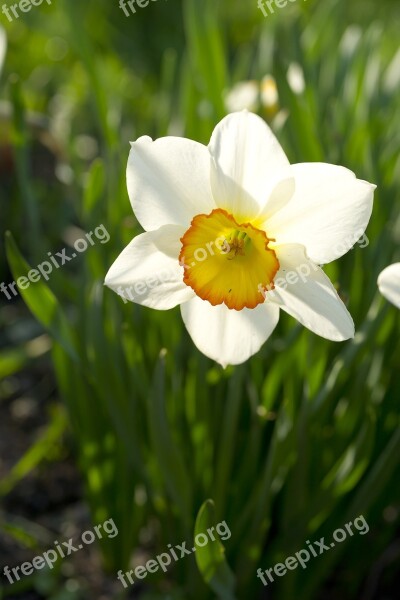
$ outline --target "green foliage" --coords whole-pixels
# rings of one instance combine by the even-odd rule
[[[234,593],[235,579],[226,561],[224,548],[219,539],[209,540],[205,545],[202,538],[202,545],[196,544],[196,562],[204,580],[221,600],[234,600]],[[208,536],[204,532],[209,531],[215,521],[215,514],[214,505],[211,500],[207,500],[202,506],[197,517],[195,527],[195,536]]]
[[[375,281],[383,267],[400,258],[400,164],[399,160],[400,72],[395,20],[399,7],[392,2],[372,21],[342,0],[292,4],[264,20],[255,2],[200,0],[157,2],[126,19],[114,2],[58,0],[44,18],[41,6],[7,27],[10,50],[3,76],[2,97],[10,103],[11,115],[4,142],[14,144],[15,171],[0,195],[7,212],[7,260],[0,265],[5,282],[24,275],[50,251],[61,249],[70,225],[89,231],[103,223],[112,237],[52,274],[50,280],[33,284],[20,293],[29,310],[53,340],[52,357],[58,385],[68,413],[94,524],[112,517],[120,530],[117,538],[100,540],[105,565],[112,574],[127,568],[132,554],[141,547],[141,531],[150,531],[152,556],[224,519],[233,533],[225,552],[213,543],[173,566],[163,579],[146,577],[148,597],[203,599],[260,597],[264,590],[255,570],[268,568],[305,546],[306,539],[319,539],[363,513],[372,530],[364,565],[355,557],[364,539],[355,536],[303,569],[292,571],[271,585],[272,597],[284,600],[322,598],[324,583],[333,580],[344,599],[360,597],[360,585],[393,536],[399,523],[382,519],[386,508],[399,505],[398,459],[400,450],[398,405],[400,340],[398,312],[379,297]],[[338,345],[315,336],[284,315],[269,342],[243,366],[223,370],[198,353],[185,331],[177,308],[167,314],[123,302],[103,285],[104,275],[120,251],[140,230],[130,208],[124,177],[130,141],[141,135],[184,135],[206,143],[216,122],[225,114],[224,92],[239,79],[260,79],[268,72],[277,80],[280,114],[267,117],[292,162],[321,161],[342,164],[378,186],[366,247],[359,245],[327,269],[356,320],[356,339]],[[44,183],[32,169],[36,128],[26,129],[32,111],[48,114],[56,161],[65,167]],[[62,424],[61,412],[11,475],[18,478],[37,463]],[[9,347],[0,354],[0,371],[5,377],[26,365],[27,355]],[[288,67],[295,62],[303,68],[305,91],[295,94],[287,81]],[[67,48],[63,58],[56,58],[56,48]],[[208,498],[215,500],[215,515]]]

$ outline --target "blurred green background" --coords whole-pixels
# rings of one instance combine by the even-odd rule
[[[118,525],[119,536],[102,539],[99,544],[11,586],[2,573],[0,598],[70,600],[101,598],[179,599],[390,600],[398,598],[400,555],[399,312],[378,295],[376,280],[383,267],[400,259],[400,54],[398,42],[400,4],[396,1],[297,0],[264,19],[255,0],[158,0],[127,18],[114,0],[52,0],[9,22],[0,12],[0,148],[1,282],[9,283],[45,259],[103,223],[110,235],[109,243],[98,244],[10,301],[1,293],[0,382],[0,570],[20,564],[50,548],[54,541],[68,538],[110,518]],[[355,320],[357,335],[353,341],[336,344],[315,336],[282,313],[278,328],[259,353],[242,366],[223,370],[198,352],[185,331],[178,309],[164,313],[125,303],[102,285],[107,269],[140,228],[130,208],[124,179],[130,141],[142,136],[183,135],[207,144],[215,124],[227,113],[237,82],[253,81],[258,88],[266,75],[279,99],[266,105],[259,96],[256,109],[274,129],[291,162],[321,161],[342,164],[378,186],[366,247],[355,246],[346,256],[325,268]],[[222,544],[210,544],[194,554],[124,590],[115,576],[185,540],[192,546],[194,533],[225,519],[233,535]],[[306,540],[331,539],[333,531],[362,514],[371,528],[366,536],[355,535],[265,588],[256,575],[257,568],[267,569],[306,546]]]

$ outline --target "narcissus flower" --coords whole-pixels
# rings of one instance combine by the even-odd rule
[[[400,308],[400,263],[394,263],[383,270],[380,274],[378,278],[378,286],[381,293],[386,299],[398,308]]]
[[[346,253],[363,234],[371,215],[374,185],[360,180],[347,168],[321,163],[308,163],[291,165],[273,133],[261,118],[245,111],[227,116],[215,128],[208,147],[189,139],[166,137],[153,141],[148,137],[142,137],[132,144],[127,170],[128,190],[134,212],[145,232],[135,237],[116,260],[107,274],[105,283],[124,298],[155,309],[166,310],[179,305],[185,325],[194,342],[203,353],[223,365],[242,363],[259,350],[277,325],[281,308],[316,334],[338,342],[354,336],[354,325],[351,317],[328,278],[318,265],[329,262]]]
[[[260,110],[269,118],[275,116],[279,109],[279,99],[277,86],[274,77],[267,75],[259,82],[255,80],[237,82],[227,93],[225,97],[225,104],[228,112],[234,112],[243,110],[256,111]]]
[[[226,93],[225,100],[225,104],[228,111],[232,112],[244,110],[246,109],[250,111],[257,111],[259,103],[259,86],[258,82],[254,80],[248,81],[241,81],[237,83]]]

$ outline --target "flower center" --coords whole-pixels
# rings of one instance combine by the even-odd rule
[[[279,268],[279,262],[273,249],[268,246],[273,239],[268,238],[265,232],[254,227],[249,223],[238,223],[233,216],[222,209],[215,209],[209,215],[201,214],[194,217],[189,228],[181,239],[182,247],[179,258],[180,264],[184,266],[184,282],[193,289],[198,296],[215,306],[224,303],[228,308],[238,310],[245,308],[254,308],[265,301],[265,292],[274,288],[273,280]]]
[[[239,229],[234,229],[230,234],[224,241],[222,245],[222,253],[229,255],[228,259],[230,260],[235,258],[238,254],[241,256],[245,256],[245,248],[248,247],[251,242],[251,238],[246,232]]]

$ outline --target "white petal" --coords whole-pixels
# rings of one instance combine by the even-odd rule
[[[394,263],[383,270],[380,274],[378,278],[378,283],[379,289],[381,293],[387,300],[393,304],[398,308],[400,308],[400,263]]]
[[[145,306],[161,310],[167,310],[192,298],[195,292],[183,282],[184,269],[179,264],[178,259],[181,245],[180,238],[184,232],[184,228],[173,225],[167,225],[156,231],[144,233],[134,238],[118,257],[109,270],[104,283],[127,301],[132,301]]]
[[[264,227],[269,237],[276,238],[278,244],[296,243],[304,245],[311,260],[320,264],[328,263],[349,251],[363,234],[371,216],[374,190],[376,186],[364,181],[356,179],[355,174],[343,167],[320,163],[305,163],[290,166],[290,170],[295,177],[295,192],[291,199],[283,208],[264,223]]]
[[[132,144],[127,167],[127,178],[128,192],[135,215],[145,230],[154,230],[164,225],[171,224],[181,225],[187,229],[194,216],[200,213],[209,213],[216,208],[211,192],[210,179],[210,156],[206,147],[194,141],[182,138],[172,137],[161,138],[153,142],[151,138],[143,137]]]
[[[274,281],[275,289],[267,293],[267,300],[276,303],[306,327],[315,333],[325,338],[335,341],[341,341],[354,337],[354,324],[351,316],[335,290],[332,284],[321,268],[307,258],[304,247],[294,244],[274,247],[280,263],[280,268]]]
[[[232,212],[237,219],[250,219],[257,215],[263,208],[277,180],[282,179],[278,175],[279,171],[288,167],[289,162],[279,143],[269,127],[260,117],[246,111],[229,115],[220,122],[213,132],[209,146],[210,152],[214,160],[212,168],[211,183],[215,200],[219,207]]]
[[[208,302],[196,297],[189,302],[181,306],[182,317],[186,327],[195,344],[202,353],[224,366],[241,364],[258,351],[273,331],[279,321],[279,308],[271,304],[261,304],[256,309],[230,310],[224,305],[213,306]]]
[[[304,73],[302,67],[298,63],[293,62],[289,66],[287,73],[287,80],[290,87],[294,94],[300,95],[304,92],[305,88],[305,84]]]
[[[283,208],[290,200],[294,194],[295,190],[295,180],[288,171],[288,169],[284,169],[279,172],[279,177],[276,177],[272,182],[272,188],[270,188],[269,195],[266,203],[261,212],[258,216],[256,222],[262,223],[261,224],[262,229],[271,217],[276,213],[283,209]]]

